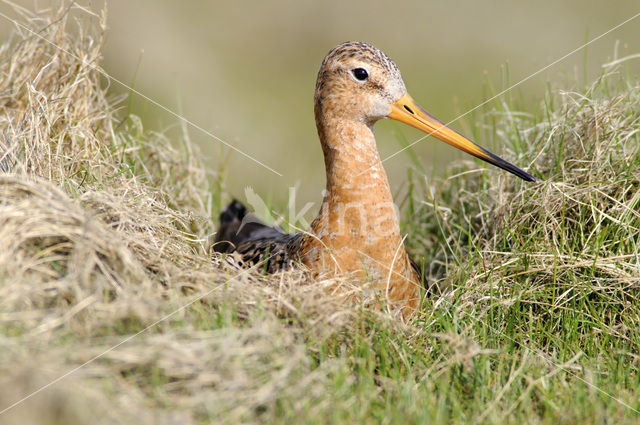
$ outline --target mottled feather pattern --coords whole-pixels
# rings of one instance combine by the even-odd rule
[[[296,234],[282,234],[273,238],[262,238],[248,241],[239,245],[236,251],[241,255],[242,261],[249,265],[258,265],[263,268],[267,273],[273,273],[291,268],[297,263],[300,264],[300,243],[302,234],[298,233]]]
[[[240,201],[234,200],[223,210],[220,216],[220,224],[213,247],[214,252],[226,253],[237,252],[245,264],[250,266],[255,265],[263,266],[268,273],[272,273],[292,267],[295,262],[299,262],[299,257],[301,234],[288,234],[277,228],[269,226],[253,218],[247,222],[248,210]]]
[[[367,43],[356,41],[347,41],[335,47],[328,52],[322,63],[316,84],[316,90],[320,89],[325,82],[323,75],[324,72],[331,69],[329,65],[331,61],[343,61],[347,59],[353,59],[374,64],[383,69],[394,78],[400,78],[400,72],[397,66],[385,53],[373,46]]]

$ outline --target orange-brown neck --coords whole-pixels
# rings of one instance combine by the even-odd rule
[[[380,289],[385,289],[390,301],[415,307],[419,294],[417,288],[419,280],[410,265],[410,261],[404,247],[387,177],[378,154],[372,127],[359,121],[318,114],[316,120],[324,154],[327,181],[326,192],[319,214],[311,226],[311,237],[307,238],[303,251],[303,261],[313,269],[331,274],[357,273]]]
[[[324,154],[326,177],[326,186],[327,194],[331,195],[332,201],[345,203],[360,202],[368,203],[374,199],[376,203],[393,202],[386,173],[380,160],[372,127],[358,121],[341,119],[328,119],[317,125]]]
[[[337,236],[334,240],[351,242],[351,247],[365,247],[380,238],[400,240],[400,231],[387,177],[379,156],[372,127],[358,121],[339,118],[324,118],[317,123],[324,154],[326,175],[326,192],[318,218],[323,220],[315,220],[319,233],[326,232]]]

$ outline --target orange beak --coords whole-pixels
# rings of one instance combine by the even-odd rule
[[[419,105],[415,102],[409,94],[405,94],[397,101],[391,104],[392,112],[387,117],[407,124],[435,137],[440,140],[487,162],[512,173],[526,181],[536,182],[535,178],[531,175],[471,141],[445,125],[427,112]]]

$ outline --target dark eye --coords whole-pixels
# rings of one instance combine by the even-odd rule
[[[368,78],[368,74],[366,70],[362,68],[356,68],[351,71],[356,79],[362,81],[366,80]]]

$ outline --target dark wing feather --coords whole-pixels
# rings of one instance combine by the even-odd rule
[[[286,234],[282,230],[265,225],[252,214],[248,213],[247,208],[237,200],[233,200],[221,213],[220,218],[220,223],[213,249],[216,252],[228,253],[236,251],[237,247],[246,241],[265,238],[277,238]]]
[[[266,225],[253,216],[249,214],[245,206],[235,199],[222,212],[220,218],[220,225],[213,248],[214,252],[229,253],[236,252],[240,254],[243,261],[248,264],[253,265],[259,264],[266,260],[265,270],[269,273],[288,268],[297,260],[295,253],[298,252],[301,234],[288,234],[277,228]]]

